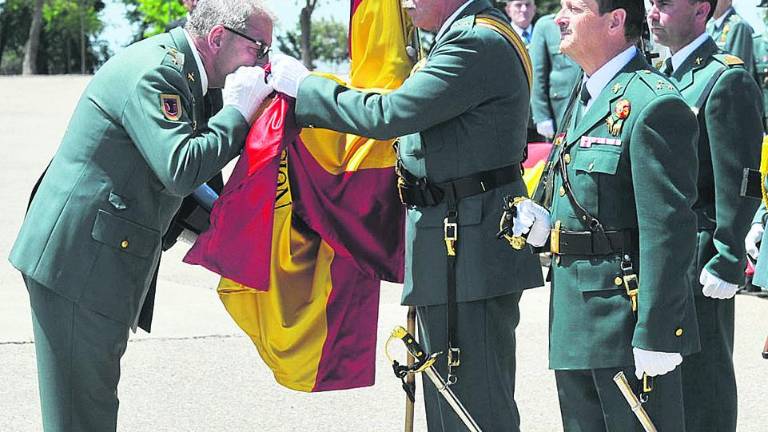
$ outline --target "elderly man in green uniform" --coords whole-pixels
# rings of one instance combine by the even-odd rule
[[[696,308],[700,330],[701,352],[686,359],[682,367],[687,426],[689,430],[727,432],[736,430],[737,408],[736,383],[733,364],[734,320],[734,295],[743,283],[746,258],[744,239],[757,206],[756,202],[740,196],[741,174],[744,168],[759,168],[762,137],[762,103],[759,89],[741,59],[720,50],[706,31],[706,23],[712,13],[716,0],[653,0],[647,19],[655,42],[668,47],[672,55],[665,63],[664,70],[697,116],[699,124],[697,200],[693,208],[697,215],[698,228],[697,261],[691,268],[700,284],[695,287]]]
[[[531,102],[532,116],[538,133],[549,140],[553,139],[555,132],[559,127],[567,105],[568,97],[576,84],[580,73],[580,67],[560,51],[560,28],[554,21],[554,15],[547,15],[540,18],[535,25],[533,38],[529,49],[533,66],[533,82]]]
[[[273,61],[273,85],[276,90],[296,97],[295,117],[300,126],[325,128],[380,139],[399,137],[398,152],[403,200],[408,204],[406,223],[406,269],[403,304],[417,306],[421,341],[428,352],[446,351],[436,366],[441,373],[456,382],[451,387],[484,431],[518,431],[519,416],[515,401],[515,329],[519,320],[518,303],[523,290],[544,284],[537,258],[530,254],[511,250],[496,240],[502,196],[526,194],[520,171],[529,106],[529,61],[523,43],[488,0],[413,0],[407,9],[417,27],[436,32],[435,46],[399,89],[385,94],[352,90],[324,77],[310,75],[295,59],[281,58]],[[424,387],[428,429],[432,431],[460,431],[466,428],[428,382]],[[455,361],[447,368],[447,359]]]
[[[691,208],[696,194],[696,118],[673,85],[648,65],[636,46],[644,18],[643,2],[635,0],[562,0],[562,8],[555,19],[562,32],[561,50],[583,68],[585,74],[577,97],[573,97],[549,160],[545,177],[533,201],[517,199],[511,233],[516,236],[527,234],[529,244],[542,247],[548,240],[552,251],[549,365],[555,372],[564,431],[638,431],[643,429],[613,379],[620,371],[626,374],[634,392],[644,391],[649,400],[643,405],[660,431],[685,431],[680,365],[684,356],[699,350],[691,277],[684,272],[695,260],[696,218]],[[652,391],[640,390],[645,377],[655,377]]]
[[[743,60],[745,69],[752,75],[754,69],[753,46],[753,29],[735,10],[732,5],[732,0],[717,0],[717,4],[715,8],[711,19],[706,26],[706,30],[720,49]]]
[[[91,80],[74,112],[65,135],[33,199],[10,256],[11,263],[22,273],[30,295],[44,431],[115,431],[117,422],[120,360],[126,348],[130,329],[135,325],[161,252],[161,238],[183,198],[215,174],[240,152],[256,109],[270,91],[261,68],[250,66],[265,62],[272,35],[272,17],[259,0],[201,0],[184,30],[180,28],[134,44],[107,62]],[[202,102],[208,88],[223,87],[223,107],[218,114],[206,119]]]

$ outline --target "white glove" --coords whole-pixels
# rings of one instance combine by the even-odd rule
[[[758,243],[762,241],[763,234],[764,232],[764,228],[761,223],[754,223],[751,227],[745,238],[745,245],[747,254],[753,259],[756,260],[758,259],[759,251]]]
[[[546,242],[550,233],[550,215],[548,210],[529,199],[525,199],[516,205],[517,209],[516,214],[513,220],[512,232],[513,236],[520,236],[528,233],[527,243],[535,247],[543,246]]]
[[[738,290],[738,285],[727,282],[722,280],[716,276],[713,275],[705,269],[702,269],[699,281],[703,287],[702,290],[702,294],[708,297],[718,299],[729,299],[733,297]]]
[[[276,91],[295,98],[297,96],[299,87],[301,83],[310,73],[306,67],[299,61],[290,56],[282,55],[276,57],[271,63],[271,68],[270,83]]]
[[[256,66],[250,67],[240,67],[234,72],[230,74],[226,77],[224,86],[222,92],[223,105],[230,105],[236,108],[249,123],[253,120],[253,116],[266,97],[274,91],[272,87],[267,84],[265,80],[265,72],[263,68]]]
[[[683,359],[680,353],[670,353],[654,351],[650,351],[633,347],[633,353],[635,365],[635,374],[638,379],[642,379],[644,373],[651,376],[663,375],[673,370],[682,363]]]
[[[554,135],[555,131],[554,130],[554,125],[553,120],[549,119],[536,123],[536,129],[538,133],[546,138],[551,139]]]

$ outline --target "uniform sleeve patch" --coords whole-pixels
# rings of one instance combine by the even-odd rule
[[[160,94],[161,107],[162,111],[165,118],[172,121],[177,121],[181,118],[182,112],[181,100],[179,95],[169,94]]]

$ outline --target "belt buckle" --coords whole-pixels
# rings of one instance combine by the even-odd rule
[[[556,220],[554,227],[550,232],[550,252],[554,254],[560,254],[560,242],[561,222]]]

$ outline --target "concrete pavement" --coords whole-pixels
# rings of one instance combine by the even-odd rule
[[[180,263],[187,247],[180,244],[163,256],[152,335],[140,332],[132,336],[123,363],[123,376],[119,390],[121,402],[119,431],[287,431],[310,430],[355,431],[402,431],[403,394],[381,350],[378,357],[376,386],[364,389],[316,394],[299,393],[277,385],[251,343],[231,321],[215,294],[216,276],[206,270]],[[89,77],[71,77],[0,78],[0,171],[3,177],[0,199],[3,210],[0,214],[0,431],[20,432],[41,430],[31,322],[27,296],[21,278],[5,260],[22,220],[29,190],[54,153],[75,104]],[[524,431],[555,431],[561,429],[553,373],[546,369],[548,301],[548,290],[539,288],[524,294],[521,306],[522,319],[518,329],[518,382],[516,391]],[[739,384],[739,431],[763,431],[768,423],[768,362],[759,356],[768,328],[768,301],[741,295],[737,300],[737,330],[735,354]],[[405,322],[405,309],[399,305],[400,287],[386,283],[382,288],[378,338],[380,348],[393,326]],[[417,410],[416,431],[426,431],[422,409]]]

